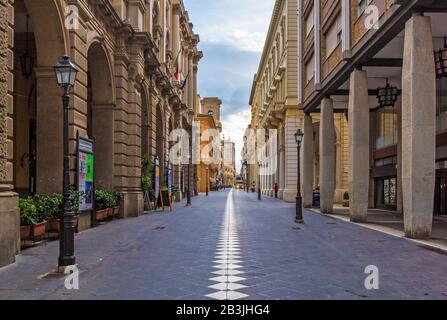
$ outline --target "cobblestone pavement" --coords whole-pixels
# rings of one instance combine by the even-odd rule
[[[65,290],[64,278],[56,275],[45,275],[53,270],[58,257],[58,242],[52,242],[25,251],[19,256],[16,264],[0,269],[0,299],[180,299],[184,300],[217,299],[406,299],[447,299],[447,254],[430,250],[408,240],[397,238],[310,212],[305,212],[305,225],[294,225],[294,205],[269,198],[257,202],[255,194],[238,191],[224,191],[193,198],[193,208],[178,204],[173,212],[151,214],[132,219],[114,221],[76,235],[76,253],[80,271],[80,290]],[[379,267],[380,290],[365,290],[364,282],[368,275],[363,272],[369,264]]]

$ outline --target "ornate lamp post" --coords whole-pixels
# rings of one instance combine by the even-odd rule
[[[209,165],[207,162],[206,167],[206,196],[210,195],[209,194]]]
[[[258,162],[258,200],[259,200],[263,199],[261,197],[261,170],[262,164],[260,160]]]
[[[296,133],[295,134],[295,140],[297,144],[298,159],[297,164],[297,186],[296,207],[296,217],[295,222],[298,223],[304,223],[302,211],[302,205],[301,184],[301,179],[300,174],[301,176],[300,167],[300,151],[301,145],[303,138],[304,135],[301,129],[298,129]]]
[[[191,155],[188,155],[187,175],[187,202],[186,206],[191,206],[191,183],[190,179],[191,175]]]
[[[64,89],[64,93],[62,97],[64,111],[63,126],[63,151],[64,155],[63,160],[63,210],[60,221],[60,243],[59,268],[63,268],[68,266],[75,265],[76,261],[74,254],[74,225],[73,221],[74,213],[71,208],[69,198],[70,185],[69,166],[69,145],[68,122],[68,115],[70,96],[70,88],[74,86],[78,70],[67,55],[64,55],[54,67],[55,72],[58,85]]]

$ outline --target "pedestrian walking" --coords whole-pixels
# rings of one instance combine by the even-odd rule
[[[278,183],[275,183],[274,186],[275,198],[278,198],[278,194],[279,188]]]

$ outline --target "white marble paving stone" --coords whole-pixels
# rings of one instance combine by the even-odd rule
[[[241,293],[240,293],[236,291],[228,291],[227,293],[227,297],[225,297],[229,300],[236,300],[241,299],[247,297],[248,297],[248,295]]]
[[[213,293],[205,296],[208,297],[212,299],[219,300],[226,300],[227,298],[227,291],[220,291]]]
[[[235,283],[243,281],[247,280],[246,279],[246,278],[235,276],[220,276],[218,277],[217,277],[209,279],[211,281],[219,282],[221,283],[226,282]]]
[[[212,261],[217,264],[239,264],[243,262],[242,260],[232,259],[220,259]]]
[[[221,276],[212,278],[208,279],[211,281],[220,282],[218,283],[223,283],[227,282],[228,278],[227,276]],[[235,282],[239,282],[237,281],[232,281]]]
[[[217,270],[219,271],[214,271],[211,273],[218,275],[228,275],[232,276],[237,275],[244,274],[245,272],[237,270]]]
[[[235,283],[228,283],[227,286],[228,290],[233,291],[243,289],[248,287],[246,286],[241,284]]]
[[[224,282],[220,283],[213,285],[207,287],[218,291],[227,291],[228,289],[228,283]]]

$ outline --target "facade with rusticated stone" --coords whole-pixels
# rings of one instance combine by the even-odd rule
[[[124,203],[121,208],[120,217],[133,217],[143,213],[144,202],[140,179],[142,157],[149,155],[160,158],[161,184],[166,184],[168,168],[174,173],[174,183],[179,186],[186,184],[184,166],[171,166],[168,157],[170,130],[181,128],[190,131],[197,106],[197,72],[202,53],[196,48],[200,37],[194,33],[182,0],[0,0],[0,245],[0,266],[13,262],[20,245],[19,228],[18,197],[22,195],[60,193],[62,189],[62,92],[56,82],[53,67],[61,55],[68,54],[79,70],[75,85],[71,92],[69,123],[71,184],[75,185],[76,136],[94,138],[96,143],[96,188],[124,193]],[[34,61],[32,71],[28,74],[21,64],[25,56]],[[90,226],[90,213],[80,216],[80,229]],[[193,178],[188,182],[193,186]]]

